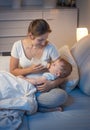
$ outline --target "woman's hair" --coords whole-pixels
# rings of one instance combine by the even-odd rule
[[[60,75],[61,78],[64,78],[70,75],[72,71],[72,66],[69,62],[62,58],[61,57],[60,61],[63,62],[62,69],[62,71]]]
[[[49,24],[43,19],[37,19],[33,20],[30,24],[28,28],[28,34],[31,33],[32,33],[32,35],[36,36],[36,37],[44,34],[48,32],[50,33],[51,31]]]

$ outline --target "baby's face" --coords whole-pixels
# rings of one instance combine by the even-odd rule
[[[56,60],[56,61],[52,63],[50,67],[49,72],[55,75],[60,76],[61,72],[62,72],[62,68],[63,62],[59,60]]]

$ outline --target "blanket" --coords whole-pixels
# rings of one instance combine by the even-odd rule
[[[24,114],[24,111],[18,110],[17,110],[4,109],[0,110],[0,130],[18,130],[18,129],[22,123]]]
[[[0,129],[4,130],[3,126],[4,127],[7,127],[7,130],[11,130],[10,129],[11,126],[9,125],[13,123],[10,122],[13,121],[12,119],[14,119],[14,125],[12,129],[11,127],[12,130],[16,130],[17,126],[16,124],[18,124],[18,127],[21,123],[21,119],[22,115],[26,112],[29,114],[32,114],[36,112],[37,110],[37,102],[35,96],[36,88],[30,83],[23,79],[19,77],[14,76],[8,72],[4,71],[1,71],[0,74]],[[16,115],[18,115],[20,120],[18,120],[20,122],[17,122],[17,117]],[[8,125],[8,127],[7,125],[8,121],[10,124],[9,124]],[[16,114],[17,113],[19,114]]]

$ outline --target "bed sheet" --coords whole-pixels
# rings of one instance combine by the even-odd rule
[[[18,129],[19,130],[30,130],[29,127],[28,120],[28,116],[24,115],[22,122],[22,123]]]
[[[79,88],[77,88],[71,92],[68,99],[67,103],[65,104],[65,108],[63,112],[58,112],[60,111],[55,112],[41,113],[38,112],[37,114],[30,116],[26,117],[28,118],[29,128],[31,130],[90,130],[90,97],[88,96],[87,96],[80,91]]]

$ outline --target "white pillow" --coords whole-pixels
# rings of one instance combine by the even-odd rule
[[[10,60],[10,56],[0,56],[0,71],[6,70],[4,71],[9,71],[9,66]]]
[[[79,78],[78,68],[73,56],[72,55],[68,46],[69,45],[66,45],[64,46],[59,49],[60,55],[61,57],[65,59],[70,63],[71,63],[72,67],[72,70],[71,74],[67,77],[65,82],[60,86],[65,89],[67,93],[71,92],[76,86],[78,84]]]
[[[79,69],[80,77],[78,85],[82,92],[90,96],[90,33],[89,35],[85,37],[80,40],[75,44],[74,45],[71,49],[71,52],[74,57],[75,58]]]

